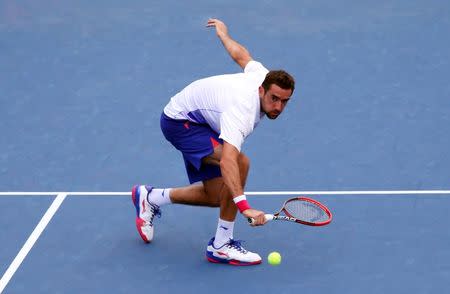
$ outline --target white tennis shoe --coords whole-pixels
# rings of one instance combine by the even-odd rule
[[[214,248],[214,237],[209,242],[207,247],[206,256],[207,260],[213,263],[223,263],[233,265],[243,266],[250,265],[256,265],[262,263],[261,257],[256,253],[251,252],[243,248],[240,240],[236,240],[230,239],[229,241],[219,248]]]
[[[136,227],[140,235],[144,242],[148,243],[152,241],[154,233],[154,228],[153,221],[155,216],[161,217],[161,211],[158,205],[148,202],[147,199],[148,194],[152,191],[153,187],[141,185],[142,186],[134,186],[132,189],[132,197],[133,203],[136,209]]]

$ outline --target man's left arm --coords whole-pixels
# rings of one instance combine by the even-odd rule
[[[243,69],[245,68],[248,63],[253,59],[250,54],[246,48],[231,38],[229,34],[228,35],[228,30],[225,24],[221,21],[217,19],[209,19],[206,27],[215,27],[217,36],[218,36],[222,43],[225,48],[234,61]]]

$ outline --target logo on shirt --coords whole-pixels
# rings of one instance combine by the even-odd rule
[[[246,137],[245,132],[240,129],[238,129],[244,139]]]

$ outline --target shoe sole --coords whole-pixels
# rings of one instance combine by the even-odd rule
[[[149,243],[152,241],[148,240],[148,239],[142,231],[141,227],[145,221],[139,217],[139,206],[140,196],[139,185],[138,187],[137,185],[132,188],[132,200],[134,205],[136,209],[136,213],[137,215],[135,221],[136,227],[138,232],[142,239],[145,243]]]
[[[235,266],[249,266],[261,264],[262,262],[261,260],[253,262],[244,262],[236,260],[231,260],[219,259],[214,257],[210,257],[207,253],[206,258],[207,260],[212,263],[223,264],[227,264]]]

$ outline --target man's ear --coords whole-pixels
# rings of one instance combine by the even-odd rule
[[[263,86],[259,86],[259,90],[258,88],[259,92],[259,96],[262,97],[264,96],[265,92]]]

